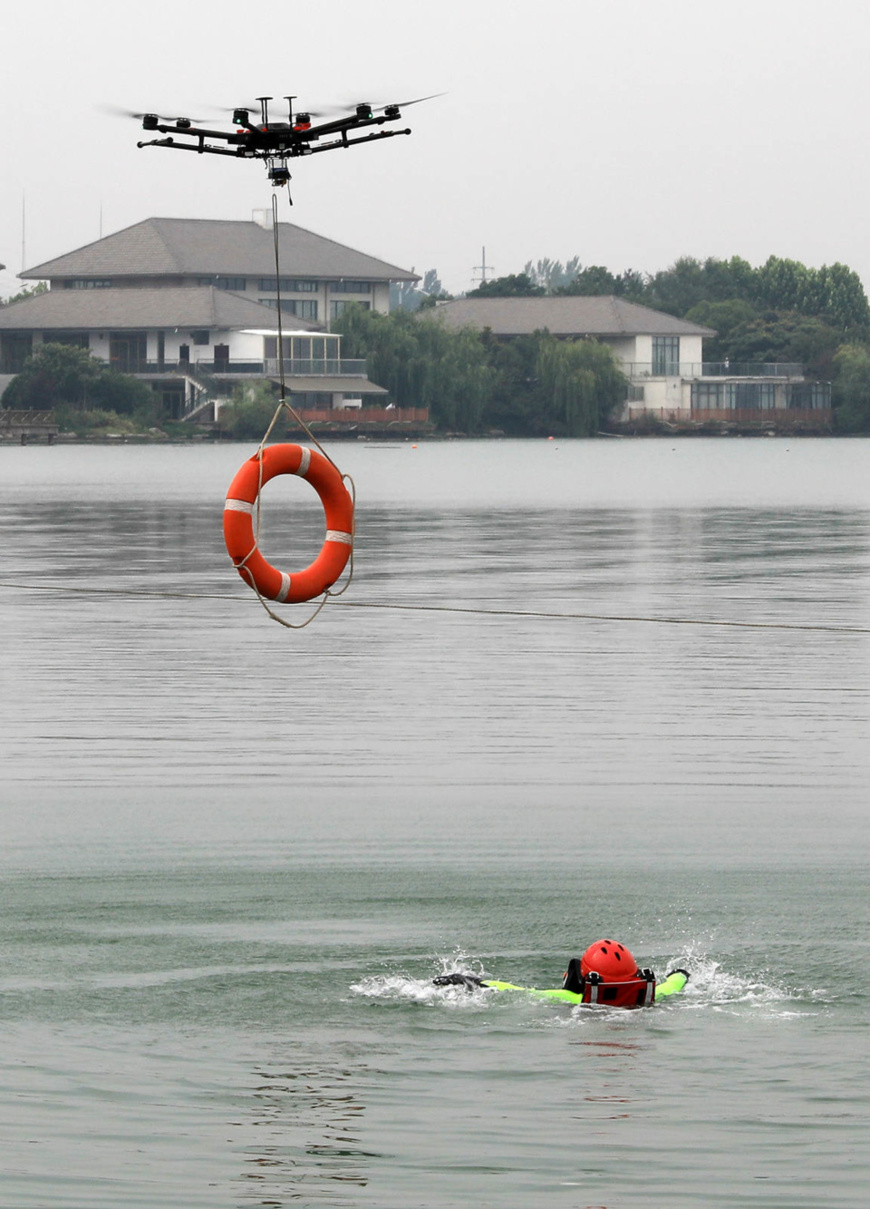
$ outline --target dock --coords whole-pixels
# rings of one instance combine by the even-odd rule
[[[25,445],[32,441],[43,442],[51,445],[60,432],[55,412],[51,410],[38,410],[34,409],[20,410],[4,408],[0,410],[0,441],[6,442],[12,441]]]

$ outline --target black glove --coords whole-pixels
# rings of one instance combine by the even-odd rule
[[[457,973],[453,973],[439,976],[433,979],[433,984],[437,986],[464,986],[469,990],[479,989],[485,986],[484,981],[478,977],[473,975]]]

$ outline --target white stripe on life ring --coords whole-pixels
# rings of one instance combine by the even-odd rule
[[[303,446],[300,464],[296,471],[294,472],[297,476],[302,477],[306,475],[310,465],[311,457],[311,452],[309,448]]]
[[[228,498],[225,502],[225,511],[233,511],[247,513],[252,515],[254,510],[254,504],[243,500]]]
[[[331,541],[338,542],[352,546],[353,542],[353,537],[350,533],[339,531],[327,530],[325,538],[325,541]]]
[[[280,603],[286,602],[287,596],[289,595],[291,584],[291,578],[287,573],[281,572],[281,587],[276,599]]]

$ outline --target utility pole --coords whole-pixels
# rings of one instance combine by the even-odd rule
[[[486,264],[486,249],[484,245],[482,249],[482,263],[473,269],[474,274],[478,275],[473,278],[473,282],[482,284],[487,281],[487,273],[493,273],[493,266]]]

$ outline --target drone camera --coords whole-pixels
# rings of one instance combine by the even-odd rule
[[[285,185],[292,178],[290,173],[285,164],[277,165],[272,164],[268,170],[268,177],[271,182],[278,186]]]
[[[159,122],[158,115],[154,114],[145,114],[143,116],[142,125],[145,130],[157,130]]]

